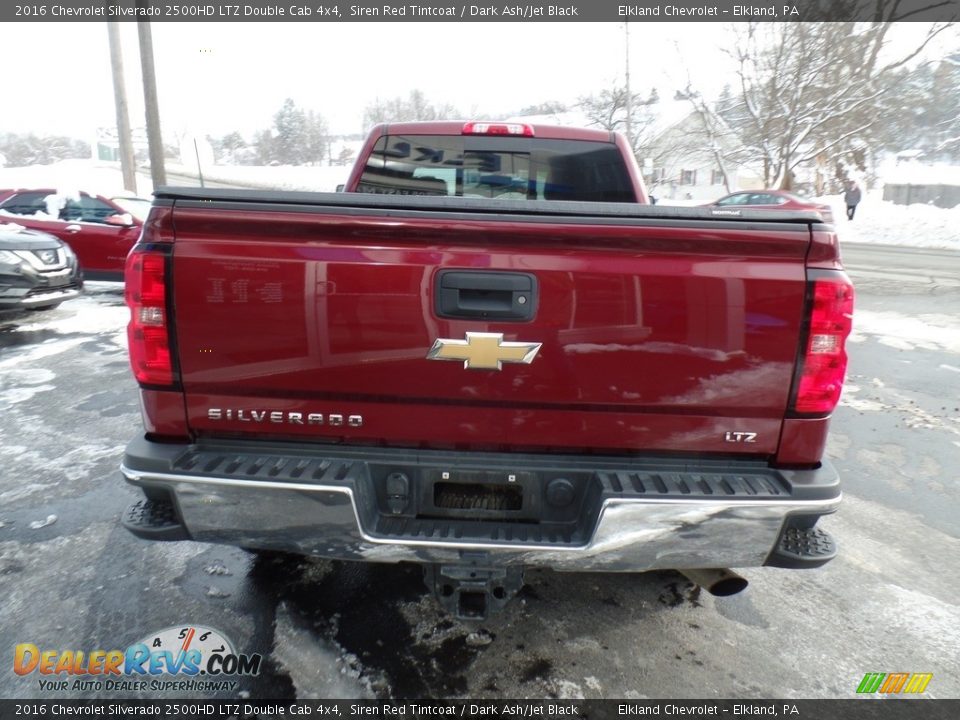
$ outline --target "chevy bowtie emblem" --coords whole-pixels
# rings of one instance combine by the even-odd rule
[[[467,369],[502,370],[502,363],[514,363],[531,364],[542,343],[526,342],[503,342],[503,333],[466,332],[466,340],[438,338],[426,356],[429,360],[443,360],[462,361]]]

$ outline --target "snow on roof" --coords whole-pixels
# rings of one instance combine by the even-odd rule
[[[659,101],[650,107],[653,115],[653,120],[647,131],[651,137],[656,138],[680,123],[694,112],[694,107],[689,100],[668,99]]]
[[[934,164],[930,165],[912,161],[908,162],[902,161],[896,164],[887,164],[881,168],[880,174],[886,183],[891,184],[934,185],[953,185],[960,186],[960,165]]]

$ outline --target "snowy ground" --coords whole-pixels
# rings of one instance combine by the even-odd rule
[[[924,250],[910,254],[907,274],[893,264],[900,250],[855,245],[846,258],[859,291],[848,387],[833,420],[828,453],[844,478],[845,503],[823,523],[840,542],[840,556],[821,570],[799,572],[766,568],[744,570],[752,585],[731,599],[707,596],[674,572],[628,575],[527,573],[528,586],[503,614],[477,627],[448,619],[425,592],[417,567],[312,562],[291,558],[255,558],[237,549],[196,543],[152,543],[136,540],[119,526],[119,515],[138,495],[121,480],[117,467],[125,444],[141,428],[136,389],[126,359],[124,327],[128,315],[119,284],[91,283],[85,296],[47,313],[26,314],[0,323],[0,647],[31,641],[48,648],[112,648],[177,623],[203,624],[222,630],[242,651],[263,653],[266,671],[217,698],[395,697],[556,698],[853,697],[864,672],[933,672],[927,697],[960,698],[955,666],[960,627],[960,580],[954,570],[960,551],[960,415],[956,390],[960,376],[960,257]],[[37,679],[0,672],[0,698],[39,697]],[[57,602],[37,602],[54,592]]]
[[[61,161],[53,164],[11,168],[0,167],[0,189],[9,188],[52,188],[64,190],[78,190],[105,195],[124,194],[122,175],[118,168],[95,163],[89,160],[75,159]],[[139,194],[147,198],[153,191],[148,182],[139,188]]]
[[[864,200],[859,204],[853,221],[847,220],[845,205],[841,196],[827,196],[814,200],[832,205],[837,230],[842,242],[884,244],[910,247],[960,250],[960,206],[950,209],[917,204],[906,206],[883,201],[881,189],[866,193]]]
[[[52,164],[15,168],[0,168],[0,188],[54,188],[66,190],[76,189],[107,195],[123,193],[122,177],[119,168],[86,160],[67,160]],[[350,171],[350,166],[212,166],[203,169],[204,180],[218,183],[233,183],[243,187],[330,192],[335,191],[338,184],[345,183]],[[196,167],[170,162],[166,165],[170,185],[177,185],[180,177],[197,177]],[[138,172],[138,196],[148,197],[153,193],[148,168]]]
[[[842,242],[896,245],[910,247],[944,249],[960,251],[960,207],[946,209],[917,204],[906,206],[882,201],[882,190],[875,190],[867,193],[858,207],[853,221],[846,220],[846,209],[841,195],[812,198],[812,200],[832,205],[836,228]],[[662,200],[661,205],[696,205],[700,203],[677,200]]]
[[[882,201],[882,190],[874,190],[867,193],[852,222],[846,219],[845,208],[841,196],[827,196],[815,200],[833,205],[837,229],[844,242],[888,244],[900,246],[960,250],[960,206],[950,209],[921,205],[902,206]],[[244,187],[331,192],[348,178],[350,167],[236,166],[214,166],[204,170],[204,180],[219,183],[233,183]],[[0,187],[53,187],[67,190],[80,189],[97,191],[104,194],[122,191],[122,183],[118,169],[96,165],[88,160],[70,160],[47,166],[35,166],[23,168],[0,168]],[[180,182],[174,173],[196,176],[195,169],[171,163],[167,168],[172,177],[169,184]],[[148,177],[141,175],[138,179],[138,194],[146,197],[152,192]],[[663,200],[663,204],[696,204],[679,200]]]
[[[222,183],[233,183],[244,187],[327,192],[334,192],[338,184],[344,184],[351,170],[348,166],[213,166],[203,169],[204,180]],[[196,168],[171,163],[167,167],[168,172],[196,176]]]

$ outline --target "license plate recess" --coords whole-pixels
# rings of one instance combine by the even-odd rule
[[[501,520],[538,520],[540,516],[540,496],[539,478],[536,473],[480,470],[465,470],[449,471],[437,469],[428,469],[423,473],[418,508],[420,517]]]

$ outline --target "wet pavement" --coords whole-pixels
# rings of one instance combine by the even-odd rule
[[[840,557],[820,570],[744,569],[751,586],[739,596],[714,599],[671,571],[639,575],[527,573],[527,585],[502,614],[482,624],[464,624],[445,616],[425,590],[418,567],[337,563],[192,543],[149,543],[130,536],[119,524],[120,514],[139,495],[123,482],[117,469],[124,445],[140,428],[139,406],[125,355],[125,310],[120,285],[91,284],[86,295],[51,312],[0,316],[0,598],[0,698],[54,697],[39,688],[37,673],[21,678],[12,670],[13,647],[29,641],[42,649],[120,649],[169,627],[215,628],[241,652],[262,654],[261,672],[217,692],[170,692],[170,696],[239,698],[507,698],[672,698],[851,697],[866,672],[933,672],[927,695],[960,698],[955,656],[960,636],[960,300],[960,257],[946,253],[912,255],[908,273],[890,270],[890,250],[850,247],[845,254],[858,288],[858,312],[847,393],[835,417],[828,452],[844,476],[845,501],[839,513],[823,521],[840,543]],[[68,690],[54,696],[157,697],[160,692]]]

